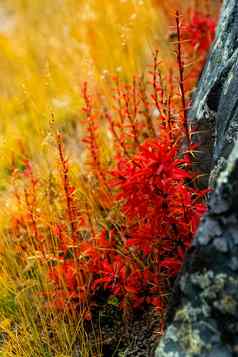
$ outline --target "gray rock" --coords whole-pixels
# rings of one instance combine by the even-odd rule
[[[229,264],[229,268],[233,271],[238,271],[238,257],[232,257],[232,258]]]
[[[238,185],[233,183],[238,181],[238,140],[229,158],[226,171],[222,172],[217,181],[217,185],[214,195],[214,208],[223,205],[223,199],[228,207],[223,213],[218,214],[210,208],[203,221],[194,240],[192,248],[188,251],[182,271],[177,280],[168,313],[168,325],[165,335],[156,351],[156,357],[171,356],[237,356],[238,312],[238,276],[237,272],[238,260],[238,248],[228,231],[230,226],[234,227],[234,214],[238,218]],[[217,219],[220,229],[218,238],[211,228]],[[209,237],[205,246],[201,236]],[[230,193],[229,200],[226,200],[227,188]],[[222,229],[220,224],[222,221]]]
[[[213,243],[217,250],[221,252],[225,252],[224,253],[228,252],[228,242],[226,238],[219,238],[215,239]]]
[[[238,128],[237,105],[236,101],[238,101],[237,91],[238,77],[237,79],[238,63],[238,4],[236,0],[225,0],[223,6],[215,40],[209,56],[196,92],[194,96],[193,104],[188,116],[188,122],[191,127],[196,129],[197,134],[193,134],[193,141],[199,144],[199,153],[197,157],[198,168],[204,172],[205,178],[202,183],[206,185],[210,175],[210,182],[213,187],[219,174],[225,167],[226,161],[237,136]]]

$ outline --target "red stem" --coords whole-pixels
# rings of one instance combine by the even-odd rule
[[[58,150],[63,176],[63,184],[65,195],[67,206],[68,218],[70,223],[72,239],[75,240],[75,236],[77,229],[75,219],[72,195],[72,193],[70,190],[69,173],[68,162],[65,158],[64,149],[62,139],[62,135],[59,133],[57,133],[57,140]]]
[[[182,58],[181,40],[181,36],[180,25],[181,27],[180,20],[179,11],[176,11],[176,25],[178,41],[177,50],[177,60],[179,72],[179,84],[181,100],[182,104],[183,118],[183,125],[186,137],[188,144],[190,144],[190,135],[188,126],[187,121],[187,112],[185,95],[184,80],[184,66]]]

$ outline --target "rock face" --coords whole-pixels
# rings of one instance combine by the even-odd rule
[[[203,217],[198,231],[191,247],[187,254],[183,268],[176,282],[167,318],[167,330],[156,351],[156,357],[184,357],[188,356],[219,357],[238,356],[238,138],[238,0],[225,0],[222,10],[215,41],[199,84],[189,116],[190,125],[197,128],[199,133],[194,136],[194,141],[200,142],[201,150],[198,159],[200,167],[207,175],[207,179],[203,183],[209,182],[215,188],[209,198],[207,214]]]
[[[188,120],[190,125],[195,128],[198,133],[193,135],[193,140],[199,143],[199,147],[201,151],[198,157],[199,168],[206,174],[206,180],[203,181],[206,185],[211,169],[213,172],[210,176],[210,181],[213,186],[218,174],[224,166],[232,147],[235,138],[238,132],[238,97],[237,93],[238,83],[238,4],[237,0],[225,0],[221,11],[221,15],[217,30],[216,37],[194,97],[192,109],[190,111]]]
[[[178,279],[172,299],[173,303],[168,314],[168,325],[167,330],[156,352],[156,357],[177,357],[194,356],[219,357],[238,356],[238,141],[228,160],[226,169],[219,177],[216,189],[210,199],[208,212],[204,217],[190,250],[187,255],[183,269]]]

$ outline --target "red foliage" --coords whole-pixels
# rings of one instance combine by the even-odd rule
[[[118,78],[114,78],[114,103],[110,110],[106,107],[95,109],[95,104],[86,83],[83,88],[84,112],[82,123],[85,125],[86,135],[83,140],[89,152],[88,166],[95,179],[91,188],[98,200],[97,204],[102,212],[100,218],[94,222],[90,217],[89,202],[83,206],[70,179],[70,164],[65,155],[62,134],[56,135],[61,185],[58,189],[62,207],[59,216],[42,227],[41,211],[37,209],[37,181],[34,177],[30,163],[26,161],[23,175],[28,184],[25,193],[27,216],[22,223],[20,217],[14,220],[14,230],[24,229],[34,238],[35,250],[40,251],[42,260],[48,269],[48,276],[53,288],[48,294],[54,301],[54,307],[65,309],[65,305],[79,306],[96,306],[98,294],[116,298],[119,307],[126,312],[130,308],[138,308],[144,304],[151,304],[160,310],[164,310],[171,281],[180,270],[184,257],[199,223],[200,218],[206,209],[203,199],[205,192],[197,190],[193,184],[194,174],[191,170],[190,154],[193,149],[189,142],[190,134],[186,119],[189,96],[189,86],[185,85],[184,50],[188,58],[194,50],[199,51],[203,59],[214,34],[214,24],[212,20],[199,14],[194,14],[190,23],[186,24],[184,35],[178,13],[176,19],[178,40],[177,51],[177,77],[171,68],[167,74],[160,70],[160,63],[157,50],[153,58],[153,63],[144,80],[134,77],[131,82],[123,83]],[[98,135],[99,117],[105,118],[114,143],[114,156],[108,166],[102,164]],[[189,151],[184,154],[180,146],[186,137]],[[191,40],[187,45],[181,45],[186,38]],[[90,313],[87,309],[86,318],[91,318]],[[106,202],[106,197],[110,197],[110,203]],[[50,244],[49,235],[54,240]],[[87,235],[83,235],[85,228]]]
[[[215,23],[214,19],[209,16],[206,16],[198,12],[193,13],[190,21],[185,24],[183,32],[185,37],[190,40],[190,45],[197,51],[201,53],[205,53],[206,54],[214,38],[215,34],[216,23]]]
[[[191,12],[193,13],[188,13],[187,17],[183,24],[181,34],[181,41],[183,45],[183,51],[186,55],[187,58],[185,62],[189,65],[190,69],[189,73],[185,81],[186,91],[191,90],[194,86],[198,77],[200,74],[204,65],[206,59],[207,53],[214,39],[215,35],[215,30],[216,24],[215,20],[208,15],[205,15],[199,12]]]
[[[125,218],[123,224],[117,228],[107,228],[98,233],[96,239],[83,241],[75,247],[71,247],[75,258],[62,257],[59,264],[51,266],[49,278],[63,290],[67,287],[68,295],[71,300],[82,304],[90,295],[90,301],[95,300],[98,293],[102,289],[117,298],[120,306],[126,311],[130,306],[136,308],[145,303],[149,303],[161,308],[166,303],[162,297],[166,292],[169,286],[168,279],[175,276],[181,267],[184,255],[190,243],[201,216],[205,211],[205,207],[200,201],[201,193],[185,183],[193,177],[189,171],[190,162],[188,156],[179,159],[175,145],[171,147],[169,142],[162,142],[157,139],[150,139],[140,145],[138,153],[130,160],[121,158],[112,173],[113,178],[109,183],[114,192],[114,203],[121,206],[121,211]],[[59,226],[55,230],[59,237]]]
[[[121,159],[113,173],[114,179],[111,183],[119,190],[114,200],[122,202],[122,211],[126,218],[125,238],[122,242],[123,249],[139,258],[140,264],[135,260],[137,267],[137,280],[139,287],[137,292],[134,288],[130,291],[133,299],[141,292],[144,285],[144,271],[150,272],[152,280],[148,279],[144,292],[149,296],[148,286],[153,285],[153,291],[154,297],[159,294],[159,287],[164,278],[163,272],[166,272],[166,278],[176,275],[180,268],[186,250],[189,246],[192,238],[201,216],[205,211],[205,207],[199,200],[201,193],[190,187],[185,183],[193,176],[188,172],[190,163],[188,157],[178,158],[177,148],[169,146],[169,142],[162,142],[157,139],[150,139],[140,146],[138,154],[130,161]],[[126,258],[124,264],[130,265]]]

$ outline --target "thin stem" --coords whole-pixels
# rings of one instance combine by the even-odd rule
[[[181,100],[182,104],[183,120],[183,125],[186,137],[188,144],[190,144],[190,139],[189,130],[187,122],[187,112],[185,95],[184,80],[184,64],[182,59],[181,38],[181,30],[180,32],[181,25],[180,20],[179,11],[176,11],[176,25],[178,41],[177,44],[177,60],[179,72],[179,84]]]
[[[74,241],[75,235],[77,230],[76,226],[73,203],[72,194],[70,186],[69,178],[69,174],[68,161],[65,159],[64,150],[62,139],[62,135],[58,132],[56,138],[57,140],[58,150],[61,167],[63,176],[62,174],[64,191],[67,205],[68,218],[70,223],[71,230],[71,234]]]

